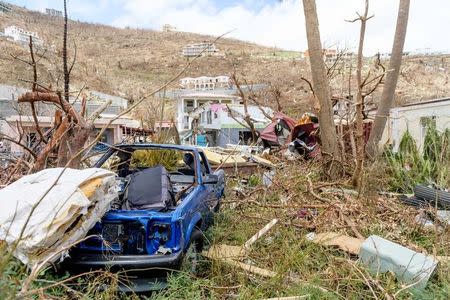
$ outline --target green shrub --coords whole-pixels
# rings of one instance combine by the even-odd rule
[[[385,157],[388,163],[390,174],[390,185],[393,190],[406,193],[411,193],[415,185],[422,183],[434,183],[440,186],[449,186],[450,182],[450,132],[448,129],[441,133],[433,126],[429,126],[424,141],[424,147],[422,153],[418,148],[416,142],[408,131],[403,136],[400,142],[398,152],[394,153],[390,148],[385,151]]]
[[[164,166],[167,170],[171,171],[176,170],[177,164],[181,157],[181,153],[176,150],[172,150],[137,150],[133,152],[131,164],[132,167],[145,168],[156,167],[154,166],[160,165]]]

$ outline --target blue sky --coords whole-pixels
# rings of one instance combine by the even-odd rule
[[[69,15],[72,19],[105,24],[120,27],[160,29],[162,25],[167,23],[176,26],[178,30],[215,35],[220,35],[233,29],[228,36],[265,45],[300,51],[306,49],[306,38],[301,0],[286,0],[281,2],[277,0],[68,0]],[[447,32],[450,27],[449,13],[450,9],[450,0],[412,0],[405,49],[409,51],[430,49],[432,51],[450,51],[450,40]],[[336,46],[356,50],[359,24],[346,22],[345,19],[353,19],[358,11],[362,11],[364,0],[317,0],[322,41],[326,47]],[[369,55],[378,52],[390,52],[395,26],[398,4],[398,0],[371,0],[369,12],[376,16],[368,22],[365,47],[365,54]],[[43,10],[48,7],[62,10],[63,0],[9,0],[9,2],[35,10]]]

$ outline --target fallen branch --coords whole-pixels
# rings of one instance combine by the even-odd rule
[[[314,191],[312,182],[308,174],[306,177],[307,179],[307,189],[310,194],[317,199],[323,202],[330,203],[330,200],[322,197],[315,193]]]

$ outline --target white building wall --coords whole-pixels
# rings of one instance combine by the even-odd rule
[[[212,77],[204,76],[193,78],[188,77],[180,79],[180,86],[185,89],[202,90],[213,90],[217,88],[226,88],[230,87],[230,77],[222,75],[223,76]]]
[[[19,27],[15,26],[9,26],[4,28],[4,35],[10,38],[14,41],[16,42],[28,44],[30,36],[33,38],[33,43],[38,46],[42,46],[43,45],[43,41],[41,40],[36,32],[27,31]]]
[[[423,143],[426,131],[421,123],[421,118],[426,117],[435,117],[437,130],[441,131],[441,132],[450,127],[450,100],[440,102],[420,104],[411,106],[399,107],[391,109],[389,118],[386,125],[385,131],[383,135],[382,144],[389,143],[394,146],[394,151],[397,151],[401,139],[404,133],[407,131],[412,135],[420,149],[423,149]]]
[[[224,98],[223,96],[212,95],[210,96],[188,96],[182,97],[177,99],[177,117],[176,115],[177,128],[180,133],[184,132],[192,129],[192,117],[186,123],[186,119],[189,115],[189,112],[186,112],[184,109],[186,101],[193,100],[194,104],[193,108],[195,109],[209,101],[212,103],[220,103],[239,104],[239,98],[232,98],[228,97]]]

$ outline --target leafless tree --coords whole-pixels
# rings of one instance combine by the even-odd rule
[[[28,64],[32,67],[33,79],[31,82],[32,86],[31,92],[27,92],[18,98],[18,103],[26,103],[30,105],[36,131],[40,138],[29,149],[19,141],[14,141],[28,152],[34,160],[31,171],[38,171],[46,167],[51,156],[56,156],[55,166],[60,166],[79,167],[81,156],[75,157],[76,153],[83,149],[86,143],[94,131],[94,121],[110,102],[107,102],[91,115],[86,117],[86,107],[87,103],[86,98],[83,98],[80,111],[75,110],[73,104],[69,102],[70,76],[71,71],[75,62],[76,52],[72,64],[68,66],[67,45],[67,37],[68,33],[67,26],[68,21],[66,1],[64,1],[64,17],[63,50],[64,92],[55,91],[50,88],[38,83],[37,63],[33,46],[33,41],[31,37],[29,44],[31,61],[19,60]],[[37,103],[45,103],[54,105],[56,107],[53,128],[44,133],[39,123],[36,108]],[[2,139],[7,139],[12,142],[10,138],[2,136]],[[17,124],[17,129],[20,130],[21,124]]]
[[[368,20],[373,16],[369,17],[368,15],[369,5],[369,1],[365,0],[365,8],[363,16],[358,14],[358,18],[357,18],[351,22],[360,21],[361,25],[357,58],[357,66],[356,75],[357,83],[358,91],[357,89],[356,108],[356,132],[357,130],[356,143],[357,152],[356,161],[356,167],[352,179],[353,185],[361,189],[362,178],[362,174],[364,158],[364,146],[363,111],[363,92],[364,84],[362,78],[362,69],[363,53],[365,34],[367,20]]]
[[[229,112],[231,117],[241,125],[247,128],[251,131],[252,137],[252,142],[256,142],[259,136],[259,132],[256,129],[253,121],[248,111],[248,95],[245,94],[242,88],[239,80],[237,77],[236,72],[235,72],[231,75],[231,79],[234,85],[236,86],[238,93],[242,100],[244,110],[244,114],[242,116],[243,122],[239,121],[238,119],[228,105],[227,108]]]
[[[410,0],[400,0],[396,28],[390,61],[383,90],[380,102],[379,103],[375,120],[369,138],[366,151],[370,157],[375,157],[379,150],[379,146],[389,113],[389,111],[394,101],[394,96],[402,61],[403,49],[406,35],[409,12]]]

